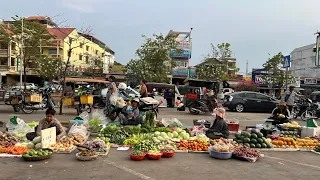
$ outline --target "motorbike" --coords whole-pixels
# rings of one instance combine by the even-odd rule
[[[292,112],[292,116],[294,119],[298,119],[297,118],[302,116],[302,115],[307,109],[307,108],[311,106],[312,102],[312,100],[307,98],[305,99],[300,99],[294,106]]]
[[[213,112],[214,109],[218,107],[218,102],[215,98],[214,100],[208,99],[201,99],[194,101],[190,103],[189,102],[188,108],[189,106],[189,112],[193,115],[197,115],[201,113]]]
[[[316,119],[320,118],[320,103],[312,103],[310,107],[309,106],[301,116],[301,118],[304,122],[305,121],[311,118]]]
[[[24,93],[23,92],[22,97],[20,101],[19,100],[20,109],[26,114],[30,114],[34,112],[34,111],[48,109],[55,109],[55,105],[51,97],[52,89],[53,88],[49,87],[42,90],[32,90],[30,93],[37,93],[41,95],[42,97],[42,102],[38,103],[27,102],[25,101],[25,97],[29,95],[29,93]]]
[[[85,88],[80,92],[76,88],[75,93],[76,95],[74,97],[74,102],[75,108],[77,112],[78,116],[79,115],[83,112],[86,112],[91,113],[92,109],[91,105],[87,104],[82,104],[81,101],[81,96],[88,95],[86,96],[91,95],[93,90],[91,86],[88,86]]]
[[[6,105],[11,105],[13,108],[15,112],[19,112],[21,111],[19,102],[22,100],[22,92],[24,92],[20,89],[12,89],[12,91],[9,91],[8,94],[8,100],[6,101],[5,102]]]

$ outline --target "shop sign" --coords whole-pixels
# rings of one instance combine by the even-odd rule
[[[191,57],[191,42],[185,41],[181,42],[178,42],[176,49],[178,50],[174,50],[170,51],[170,56],[174,58],[183,58],[190,59]]]

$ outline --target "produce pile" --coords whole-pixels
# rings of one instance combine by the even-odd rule
[[[0,147],[7,148],[13,146],[17,143],[21,141],[21,139],[17,137],[13,136],[12,136],[4,133],[0,135]]]
[[[235,137],[234,141],[236,141],[239,145],[243,145],[247,147],[256,148],[272,148],[271,140],[265,138],[262,133],[257,131],[256,129],[252,129],[251,132],[246,132],[244,131],[240,133],[235,134],[236,139]]]
[[[208,149],[211,145],[208,141],[202,140],[191,140],[185,141],[187,140],[181,140],[179,144],[179,150],[184,150],[201,151],[207,151]]]
[[[293,138],[295,141],[298,137],[299,138],[301,137],[299,136],[297,131],[280,131],[279,137],[280,135],[280,137],[289,138]]]
[[[222,138],[220,139],[214,140],[214,145],[212,146],[212,150],[219,152],[232,152],[234,150],[235,146],[239,145],[234,141]]]
[[[52,145],[51,145],[50,149],[54,150],[52,151],[66,152],[70,152],[75,149],[75,145],[80,144],[81,144],[85,143],[86,139],[83,137],[79,135],[69,135],[59,140],[56,144]]]
[[[320,152],[320,144],[319,144],[315,147],[314,151],[319,152]]]
[[[95,150],[101,152],[101,151],[105,151],[106,147],[107,149],[105,142],[101,140],[95,140],[87,143],[88,147],[92,150]]]
[[[16,155],[21,155],[28,150],[28,148],[23,146],[11,146],[6,148],[0,147],[0,153],[4,153]]]
[[[289,128],[301,128],[301,126],[295,121],[290,122],[292,123],[284,123],[283,126]]]
[[[255,162],[260,156],[261,158],[261,155],[259,151],[253,148],[251,148],[244,146],[239,146],[235,148],[233,152],[233,155],[237,157],[251,162]]]
[[[292,138],[285,138],[281,137],[273,140],[272,143],[274,146],[274,148],[294,148],[309,149],[313,149],[317,146],[318,142],[318,140],[312,140],[311,138],[307,137],[303,139],[298,138],[295,140]]]
[[[37,157],[46,156],[51,154],[53,153],[49,150],[41,149],[37,150],[30,150],[26,151],[23,155],[25,157]]]

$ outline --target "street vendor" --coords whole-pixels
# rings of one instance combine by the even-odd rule
[[[229,135],[229,129],[227,124],[225,120],[225,114],[226,112],[224,108],[218,108],[218,109],[214,111],[213,116],[215,116],[215,120],[212,126],[207,130],[206,135],[208,137],[211,139],[219,139],[222,137],[227,139]]]
[[[270,118],[273,119],[278,120],[282,123],[286,123],[289,122],[290,116],[290,112],[288,107],[286,103],[287,102],[281,101],[278,107],[277,107],[273,110]]]
[[[42,119],[39,123],[39,125],[35,128],[35,132],[31,132],[26,134],[27,139],[31,141],[36,137],[41,135],[41,130],[47,129],[52,127],[56,127],[56,131],[57,139],[59,139],[66,135],[66,133],[61,123],[54,117],[56,112],[54,109],[47,109],[46,112],[46,118]]]
[[[142,116],[140,115],[138,105],[139,107],[139,98],[136,98],[131,101],[131,104],[123,108],[120,114],[119,113],[120,123],[123,125],[134,125],[141,124],[142,122]]]

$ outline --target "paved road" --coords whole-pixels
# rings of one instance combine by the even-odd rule
[[[184,179],[240,179],[283,180],[318,179],[320,175],[320,166],[319,155],[308,152],[265,152],[265,157],[255,163],[251,163],[232,159],[226,161],[213,159],[207,154],[178,153],[171,159],[162,159],[158,161],[147,160],[139,162],[129,161],[128,152],[119,151],[112,149],[108,158],[101,158],[95,161],[85,162],[76,161],[75,154],[54,154],[51,159],[45,161],[35,162],[25,162],[19,159],[1,159],[0,164],[0,180],[52,179],[59,179],[64,180],[79,179],[83,180],[92,179],[128,179],[132,180],[145,179],[169,180]],[[232,120],[238,119],[242,127],[258,123],[263,123],[262,119],[266,118],[269,114],[249,113],[238,113],[228,112],[227,117]],[[210,115],[205,115],[193,116],[185,112],[178,112],[171,109],[161,109],[161,113],[159,118],[170,118],[175,117],[182,121],[184,125],[192,125],[192,120],[196,118],[201,118],[210,120]],[[39,120],[43,116],[44,112],[38,112],[37,114],[25,115],[21,114],[21,118],[27,121]],[[0,120],[7,120],[9,114],[13,112],[9,107],[0,107]],[[75,116],[73,109],[68,109],[64,111],[68,114],[61,116],[57,116],[62,122],[71,119]]]

